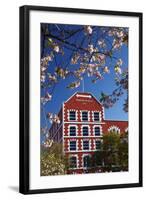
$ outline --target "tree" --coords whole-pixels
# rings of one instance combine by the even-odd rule
[[[47,148],[43,146],[41,150],[41,176],[55,175],[59,175],[66,174],[67,166],[67,162],[65,157],[63,156],[62,151],[62,145],[57,143],[54,143],[51,147],[47,147]]]
[[[105,94],[105,91],[101,92],[101,96],[100,100],[105,108],[109,108],[113,106],[125,92],[127,95],[127,97],[123,103],[123,108],[125,112],[128,112],[128,69],[123,66],[123,61],[120,56],[119,52],[123,51],[123,47],[127,49],[128,43],[128,29],[120,27],[107,27],[76,25],[47,24],[41,24],[41,108],[42,114],[46,119],[46,127],[44,129],[46,134],[48,133],[47,124],[48,120],[52,123],[60,123],[60,118],[55,114],[50,112],[45,114],[45,107],[52,99],[53,93],[57,84],[62,80],[73,77],[74,81],[69,83],[66,87],[73,90],[75,88],[79,87],[84,77],[88,76],[91,78],[91,82],[94,84],[104,79],[106,74],[113,73],[115,74],[115,81],[116,89],[113,90],[111,94]],[[55,70],[50,72],[50,68]]]
[[[120,135],[116,133],[112,132],[103,135],[103,141],[101,146],[101,150],[96,152],[94,156],[95,156],[95,167],[97,166],[101,166],[102,171],[127,171],[128,169],[128,133],[124,133]]]

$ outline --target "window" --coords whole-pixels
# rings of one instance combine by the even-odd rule
[[[83,150],[89,150],[89,141],[85,140],[84,142],[83,140]]]
[[[74,111],[70,111],[69,116],[69,120],[76,120],[76,112]]]
[[[76,127],[75,126],[71,126],[70,129],[70,136],[76,136]]]
[[[99,141],[96,141],[96,150],[100,150],[101,148],[101,141],[97,140]]]
[[[117,126],[113,126],[109,128],[108,131],[108,132],[113,133],[115,133],[120,134],[120,130]]]
[[[100,121],[100,112],[94,112],[94,121]]]
[[[84,167],[87,167],[85,168],[90,167],[90,160],[91,162],[90,157],[89,155],[86,156],[84,156],[83,161]]]
[[[100,136],[100,127],[95,127],[94,132],[95,130],[95,136]]]
[[[76,141],[70,141],[70,151],[76,151]]]
[[[73,156],[69,158],[69,167],[72,168],[76,168],[77,166],[77,158],[74,156]]]
[[[88,128],[89,127],[83,127],[83,136],[88,136],[89,133]]]
[[[83,111],[82,114],[82,121],[88,121],[88,112],[87,111]]]

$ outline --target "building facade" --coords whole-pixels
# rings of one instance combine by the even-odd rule
[[[61,143],[63,147],[63,152],[69,161],[69,168],[68,173],[86,173],[87,169],[88,171],[93,170],[89,165],[89,160],[93,159],[95,152],[99,151],[100,153],[100,148],[102,141],[103,134],[107,134],[110,132],[117,132],[117,134],[121,134],[128,131],[128,121],[106,120],[104,114],[104,108],[101,104],[93,95],[89,93],[84,93],[78,92],[73,95],[66,101],[62,105],[62,107],[58,115],[60,119],[60,124],[53,123],[49,131],[49,137],[55,142]],[[96,170],[100,169],[100,165]]]

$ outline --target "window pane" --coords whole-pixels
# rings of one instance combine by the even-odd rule
[[[88,112],[84,111],[83,113],[82,111],[82,121],[88,121]]]
[[[84,159],[84,167],[90,167],[90,157],[89,156],[85,156]]]
[[[83,127],[83,136],[88,136],[88,127]]]
[[[76,136],[76,127],[72,126],[74,127],[70,127],[70,136]]]
[[[100,116],[99,112],[94,112],[94,121],[100,121]]]
[[[76,157],[70,157],[69,162],[70,169],[71,168],[76,168],[77,166]]]
[[[76,141],[70,141],[70,148],[71,152],[72,150],[76,150]]]
[[[100,127],[95,127],[95,136],[100,136]]]
[[[96,141],[96,150],[100,150],[101,148],[101,141]]]
[[[70,111],[70,115],[69,119],[72,120],[76,120],[76,115],[75,111]]]
[[[89,150],[89,141],[83,141],[83,150]]]

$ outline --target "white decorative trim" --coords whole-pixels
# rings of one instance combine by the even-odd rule
[[[103,120],[105,119],[105,110],[103,106],[102,107],[102,117],[100,117],[104,119]]]
[[[74,96],[78,93],[76,92],[68,98],[65,102],[66,103]]]
[[[87,139],[83,139],[79,140],[81,141],[81,146],[82,152],[92,151],[91,148],[91,140],[86,138]],[[89,141],[89,149],[88,150],[84,150],[83,147],[83,141]]]
[[[108,128],[108,132],[112,132],[113,130],[114,128],[115,130],[119,135],[120,133],[120,128],[114,125]]]
[[[90,121],[90,111],[88,110],[80,110],[80,118],[81,122],[85,122],[87,121],[83,121],[82,118],[82,114],[83,112],[87,112],[88,114],[88,118],[87,122]]]
[[[91,135],[91,133],[90,126],[88,125],[82,125],[81,128],[81,133],[82,137],[87,137]],[[83,127],[88,127],[88,136],[83,136]]]
[[[67,150],[64,152],[69,153],[71,153],[76,152],[74,153],[79,153],[92,152],[96,152],[96,150],[88,150],[84,151],[86,150],[82,150],[72,151]]]
[[[91,136],[90,135],[88,136],[64,136],[64,138],[69,138],[73,139],[78,138],[95,138],[96,139],[98,137],[98,138],[102,138],[102,135],[99,136],[93,136],[95,135]]]
[[[68,109],[67,112],[67,117],[68,121],[73,122],[79,121],[78,120],[78,114],[77,116],[78,112],[78,111],[74,109]],[[75,111],[75,120],[70,120],[70,111]]]
[[[76,137],[78,134],[78,126],[73,124],[69,124],[67,128],[67,133],[68,137]],[[70,136],[70,127],[76,127],[76,136]]]
[[[97,122],[101,122],[102,118],[101,113],[101,111],[95,110],[96,111],[92,111],[92,121]],[[94,113],[97,112],[99,113],[99,121],[94,120]]]
[[[103,135],[102,126],[100,125],[94,125],[93,128],[94,137],[98,137]],[[100,129],[100,135],[98,136],[95,135],[95,127],[99,127]]]
[[[70,152],[74,152],[78,151],[78,141],[74,138],[70,138],[72,139],[68,140],[68,151]],[[70,141],[76,141],[76,150],[70,150]]]
[[[76,94],[76,97],[81,97],[92,98],[92,96],[90,95],[86,95],[82,94],[84,95]]]
[[[92,124],[98,124],[96,125],[101,124],[105,124],[105,122],[93,122],[85,121],[79,122],[71,121],[69,122],[65,121],[64,124],[87,124],[85,125]]]

